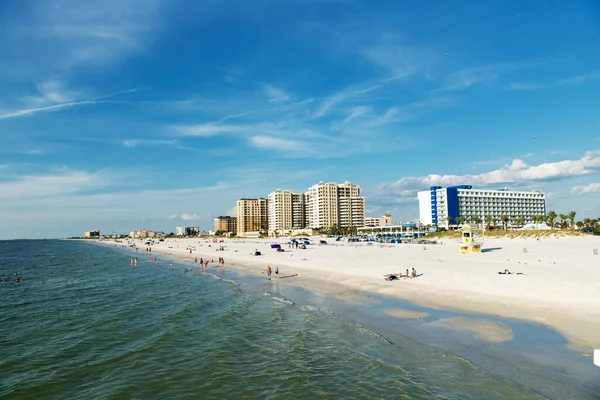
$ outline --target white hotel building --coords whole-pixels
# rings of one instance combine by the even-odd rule
[[[484,223],[490,215],[495,221],[499,221],[502,216],[508,216],[513,220],[517,218],[524,217],[526,223],[532,222],[531,217],[538,215],[544,215],[546,211],[545,204],[545,194],[538,190],[530,191],[513,191],[507,188],[499,190],[473,189],[472,186],[463,185],[444,188],[437,186],[431,186],[430,190],[418,192],[420,222],[425,225],[435,225],[444,228],[457,224],[454,218],[461,217],[470,220],[478,216]],[[448,217],[453,217],[452,221],[448,222]]]

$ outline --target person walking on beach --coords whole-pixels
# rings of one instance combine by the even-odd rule
[[[270,266],[268,266],[267,269],[267,274],[269,281],[271,278],[271,273],[272,271]]]
[[[204,263],[203,258],[200,258],[199,266],[200,265],[202,267]]]
[[[278,266],[276,266],[275,269],[275,276],[278,280],[278,272],[279,274]]]

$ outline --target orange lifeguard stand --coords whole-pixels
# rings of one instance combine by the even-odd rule
[[[479,229],[477,225],[466,224],[462,226],[462,241],[460,244],[460,250],[462,254],[480,253],[482,244],[483,243],[482,238],[479,237]]]

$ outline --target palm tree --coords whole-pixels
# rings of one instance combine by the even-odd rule
[[[476,215],[473,219],[474,223],[478,225],[479,226],[482,222],[482,221],[481,217],[477,216]]]
[[[580,229],[584,227],[585,224],[583,224],[585,223],[581,221],[577,221],[575,225]]]
[[[568,217],[566,214],[561,213],[562,214],[559,214],[561,230],[565,228],[567,223]]]
[[[525,218],[524,216],[520,216],[519,218],[518,216],[518,222],[517,220],[518,226],[519,224],[521,228],[522,227],[525,225]]]
[[[494,217],[490,216],[487,216],[486,219],[487,229],[490,230],[491,228],[492,223],[494,223]]]
[[[502,222],[504,230],[507,230],[508,222],[510,218],[506,215],[502,215],[500,218]]]
[[[454,217],[450,216],[447,216],[448,228],[450,231],[450,226]]]
[[[555,221],[558,216],[555,211],[551,210],[547,213],[547,219],[549,222],[552,230],[554,230]]]
[[[576,211],[570,211],[567,215],[570,221],[571,229],[574,229],[575,225]]]

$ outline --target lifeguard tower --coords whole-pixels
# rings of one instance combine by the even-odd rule
[[[462,240],[460,244],[460,250],[462,254],[480,253],[483,242],[483,238],[479,236],[479,229],[477,225],[466,224],[463,225],[461,230],[462,234]]]

